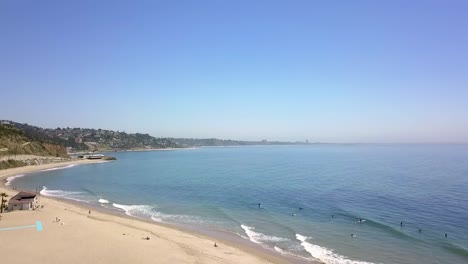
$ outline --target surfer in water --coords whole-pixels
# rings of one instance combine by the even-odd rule
[[[258,203],[258,208],[261,209],[262,205],[261,203]]]

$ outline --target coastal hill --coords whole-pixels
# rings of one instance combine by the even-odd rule
[[[65,147],[60,145],[45,141],[40,140],[27,136],[24,132],[17,128],[13,126],[6,124],[0,124],[0,156],[11,155],[29,155],[48,156],[68,158],[68,156]]]
[[[143,150],[148,149],[163,149],[211,146],[235,146],[258,145],[279,145],[308,144],[308,142],[291,142],[269,141],[265,140],[257,141],[228,140],[212,138],[206,139],[184,138],[158,138],[145,134],[137,133],[133,134],[119,131],[85,128],[45,128],[4,120],[0,120],[0,124],[2,124],[13,127],[22,132],[24,136],[28,137],[36,141],[65,147],[69,153],[77,152],[106,151]]]
[[[60,145],[32,138],[28,136],[21,130],[8,124],[0,124],[0,169],[4,169],[34,164],[40,164],[46,160],[51,161],[56,161],[70,158],[69,157],[65,147]]]
[[[35,126],[9,121],[0,121],[0,123],[6,123],[17,128],[22,131],[29,137],[43,141],[52,143],[66,147],[69,152],[86,151],[116,151],[123,150],[146,149],[157,149],[178,148],[180,146],[172,140],[167,138],[156,138],[146,134],[135,133],[131,134],[124,132],[100,129],[80,128],[42,128]]]

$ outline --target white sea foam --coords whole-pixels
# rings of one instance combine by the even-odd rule
[[[43,188],[40,192],[41,195],[49,197],[63,198],[77,201],[89,203],[89,201],[82,199],[80,199],[80,196],[84,193],[80,192],[69,191],[55,190],[51,190],[49,189],[45,186],[43,186]]]
[[[154,221],[162,223],[164,222],[162,218],[153,216],[150,218]]]
[[[44,171],[51,171],[63,169],[71,168],[77,165],[78,164],[71,164],[69,165],[60,167],[56,167],[43,170]]]
[[[279,237],[266,235],[259,232],[254,231],[255,229],[254,227],[250,227],[245,225],[241,225],[241,227],[245,232],[249,239],[251,241],[258,244],[262,244],[264,242],[276,242],[287,241],[290,239]]]
[[[281,254],[284,255],[289,254],[287,252],[280,248],[276,246],[274,246],[274,249]]]
[[[306,240],[311,238],[298,234],[296,234],[296,239],[300,241],[302,246],[312,257],[321,261],[327,264],[374,264],[370,262],[351,260],[343,256],[335,253],[331,250],[323,247],[306,242]]]
[[[100,198],[98,201],[98,202],[103,204],[107,204],[110,202],[108,200]]]
[[[158,222],[170,222],[168,223],[174,222],[186,224],[205,225],[211,226],[217,224],[217,221],[210,219],[205,218],[198,216],[189,215],[175,214],[167,214],[159,212],[154,212],[154,213],[151,218],[155,221]]]
[[[157,222],[169,222],[167,223],[176,222],[186,224],[193,224],[212,225],[213,222],[201,217],[197,216],[186,215],[174,214],[166,214],[156,211],[156,206],[144,205],[126,205],[113,203],[112,205],[117,208],[123,210],[127,215],[131,216],[149,218]]]
[[[5,185],[9,186],[14,179],[19,178],[25,176],[24,174],[18,174],[20,175],[11,176],[6,179],[6,181]]]
[[[154,207],[153,206],[145,205],[125,205],[114,203],[113,202],[113,206],[122,210],[128,215],[130,216],[143,217],[151,217],[154,213],[153,209]]]
[[[235,234],[244,239],[249,240],[249,237],[248,237],[243,234],[235,233]]]

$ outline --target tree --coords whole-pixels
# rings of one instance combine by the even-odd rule
[[[3,198],[7,198],[9,196],[5,193],[1,193],[0,195],[1,197],[0,212],[1,213],[3,213],[3,209],[6,207],[5,203],[7,200]]]

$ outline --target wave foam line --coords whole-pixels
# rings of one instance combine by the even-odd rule
[[[77,201],[89,203],[89,201],[77,198],[75,197],[84,193],[80,192],[67,191],[57,190],[51,190],[49,189],[45,186],[43,186],[43,188],[40,192],[41,195],[48,197],[52,197],[68,199]]]
[[[98,201],[99,203],[103,204],[107,204],[110,202],[108,200],[100,198]]]
[[[43,170],[44,171],[51,171],[64,169],[71,168],[75,166],[77,166],[77,164],[71,164],[69,165],[60,167],[56,167]]]
[[[166,214],[156,211],[156,206],[144,205],[126,205],[114,203],[112,205],[117,208],[125,212],[127,215],[137,217],[151,218],[153,221],[160,222],[165,222],[169,223],[174,222],[186,224],[210,225],[214,223],[208,219],[202,217],[189,215],[177,214]]]
[[[153,221],[160,222],[176,222],[185,224],[206,225],[211,225],[216,222],[216,221],[205,218],[198,216],[187,215],[177,214],[166,214],[159,212],[155,212],[153,216],[151,217]]]
[[[245,225],[241,225],[241,228],[244,230],[250,241],[258,244],[262,244],[264,242],[276,242],[287,241],[290,239],[279,237],[266,235],[262,233],[254,231],[255,229],[254,227],[250,227]]]
[[[153,209],[153,207],[148,205],[125,205],[114,203],[112,205],[117,208],[124,211],[127,215],[131,216],[140,217],[147,216],[145,217],[150,217],[154,214]]]
[[[300,241],[302,246],[312,257],[321,261],[327,264],[374,264],[370,262],[351,260],[343,256],[335,253],[331,250],[317,245],[312,244],[305,241],[310,238],[299,234],[296,234],[296,239]]]
[[[281,255],[285,255],[289,254],[289,253],[282,249],[277,246],[274,246],[275,251],[279,252]]]
[[[11,183],[14,179],[26,176],[23,174],[18,174],[20,175],[11,176],[6,179],[6,181],[5,185],[7,186],[11,185]]]

